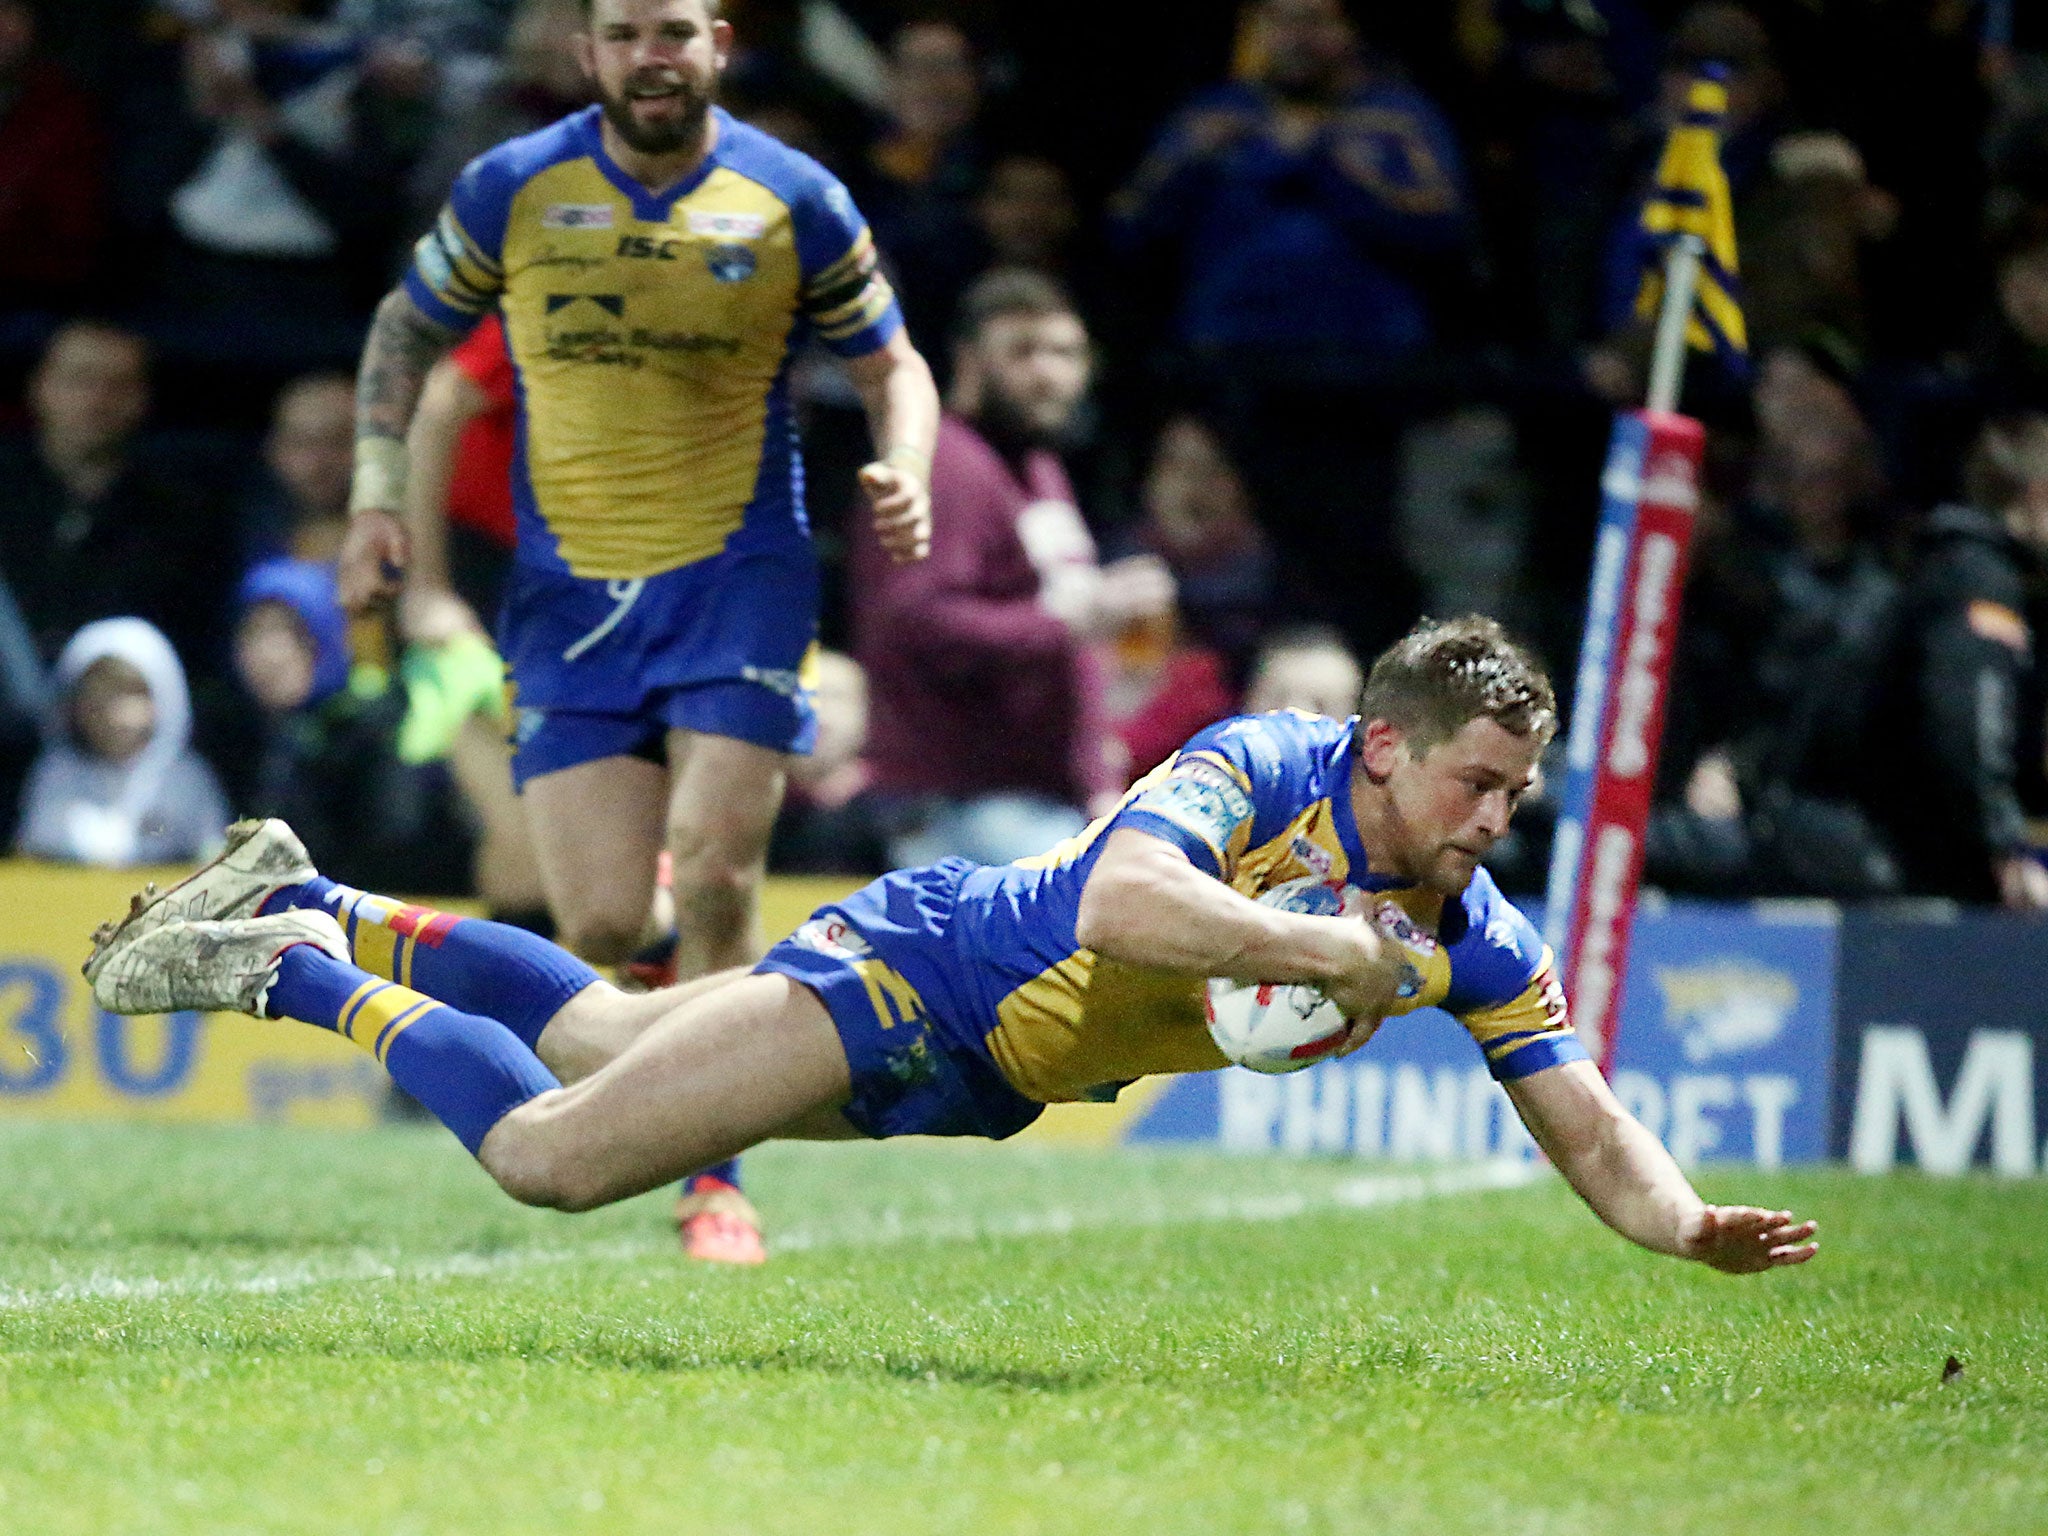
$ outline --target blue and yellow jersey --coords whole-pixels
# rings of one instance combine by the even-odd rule
[[[459,330],[500,306],[519,380],[520,419],[513,481],[522,561],[585,578],[644,579],[740,545],[763,548],[805,537],[801,465],[788,391],[789,359],[806,333],[847,358],[869,354],[887,343],[903,323],[866,225],[843,186],[814,161],[715,108],[716,144],[702,165],[678,186],[653,194],[620,169],[604,149],[596,106],[483,154],[463,171],[437,224],[417,245],[404,288],[425,315]]]
[[[1551,955],[1528,920],[1504,898],[1483,868],[1456,900],[1372,872],[1353,817],[1350,791],[1355,723],[1288,712],[1236,718],[1207,729],[1129,791],[1118,810],[1041,858],[968,875],[950,920],[954,947],[978,961],[970,970],[983,996],[961,1000],[995,1022],[985,1043],[1015,1089],[1040,1103],[1092,1098],[1143,1075],[1214,1069],[1227,1064],[1205,1029],[1203,981],[1111,962],[1074,942],[1081,892],[1109,831],[1127,826],[1170,841],[1199,868],[1251,898],[1295,882],[1326,886],[1335,911],[1346,887],[1392,902],[1441,944],[1444,964],[1433,965],[1411,1007],[1444,1007],[1472,1033],[1497,1080],[1512,1080],[1586,1055],[1571,1030]]]

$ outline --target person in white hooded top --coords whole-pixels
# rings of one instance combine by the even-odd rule
[[[185,862],[209,857],[220,848],[229,810],[213,770],[191,747],[191,706],[184,668],[163,634],[141,618],[113,618],[85,625],[68,641],[57,662],[55,683],[60,696],[46,746],[31,772],[24,794],[18,852],[48,859],[108,867]]]

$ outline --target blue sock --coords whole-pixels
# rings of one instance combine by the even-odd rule
[[[285,1016],[335,1031],[372,1053],[403,1089],[435,1115],[474,1156],[489,1130],[511,1109],[561,1085],[525,1044],[497,1021],[459,1011],[402,986],[376,978],[307,944],[286,950],[264,1006],[271,1017]]]
[[[740,1188],[740,1159],[735,1157],[703,1169],[684,1180],[681,1187],[681,1193],[687,1195],[698,1192],[702,1185],[702,1181],[716,1180],[736,1188]]]
[[[262,906],[265,913],[297,908],[325,908],[344,924],[356,963],[372,974],[427,994],[458,1009],[498,1021],[530,1048],[535,1047],[546,1025],[569,1000],[601,978],[595,970],[560,947],[523,930],[477,918],[467,918],[366,893],[317,876],[312,881],[278,891]]]

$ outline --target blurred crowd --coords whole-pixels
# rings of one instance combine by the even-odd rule
[[[1198,727],[1242,708],[1349,710],[1366,657],[1425,613],[1492,612],[1571,676],[1610,415],[1641,402],[1648,347],[1632,306],[1645,252],[1635,219],[1666,131],[1702,63],[1728,71],[1727,140],[1752,353],[1744,375],[1697,358],[1684,403],[1711,431],[1647,877],[1670,891],[1717,896],[1942,897],[2048,909],[2048,681],[2033,640],[2048,615],[2048,13],[2010,0],[1180,0],[1085,29],[1064,9],[998,0],[726,0],[739,39],[725,104],[833,168],[865,212],[950,409],[934,480],[934,560],[891,569],[850,507],[866,444],[857,395],[822,350],[797,370],[815,527],[829,578],[818,753],[799,767],[773,856],[783,869],[860,872],[948,853],[1008,860],[1067,837]],[[337,878],[429,894],[478,890],[507,910],[539,900],[503,771],[497,663],[481,630],[508,562],[512,381],[499,329],[487,324],[436,373],[423,411],[449,481],[450,529],[428,596],[387,619],[350,621],[334,592],[352,460],[352,370],[369,314],[469,156],[583,105],[571,0],[0,0],[0,814],[23,853],[115,865],[198,856],[230,813],[288,814]],[[1548,833],[1540,800],[1496,858],[1504,885],[1540,890]]]

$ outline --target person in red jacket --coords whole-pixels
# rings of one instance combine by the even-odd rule
[[[891,565],[871,533],[856,533],[851,551],[855,650],[871,682],[870,749],[874,791],[893,807],[892,859],[909,864],[955,855],[994,864],[1040,853],[1112,803],[1122,787],[1123,754],[1106,727],[1102,695],[1105,646],[1134,627],[1172,614],[1173,583],[1162,561],[1146,554],[1102,566],[1057,452],[1089,387],[1091,358],[1088,332],[1065,293],[1039,273],[1007,268],[982,277],[962,299],[952,389],[932,468],[934,539],[928,561]]]

